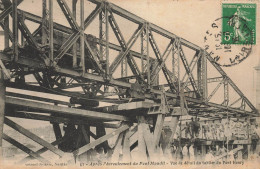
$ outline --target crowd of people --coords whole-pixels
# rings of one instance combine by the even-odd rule
[[[223,144],[221,145],[212,145],[205,147],[208,149],[205,149],[205,154],[203,155],[201,149],[197,149],[195,155],[195,147],[194,143],[187,143],[183,146],[173,145],[171,147],[171,159],[174,160],[190,161],[194,161],[197,160],[197,161],[201,160],[208,161],[216,159],[216,158],[221,156],[227,154],[227,150],[225,146]],[[228,154],[230,155],[224,156],[224,158],[235,159],[236,157],[236,156],[232,154]]]
[[[172,159],[177,159],[186,161],[189,160],[191,161],[195,159],[198,160],[203,157],[203,160],[208,160],[215,159],[225,154],[227,155],[223,158],[236,159],[237,154],[232,152],[233,147],[232,142],[235,140],[246,140],[251,141],[251,146],[249,151],[254,155],[256,148],[260,133],[259,134],[258,124],[254,121],[250,120],[246,118],[242,119],[234,118],[230,118],[215,120],[201,120],[197,117],[192,117],[190,120],[180,121],[177,126],[172,142],[171,147],[171,153]],[[194,145],[198,140],[203,141],[212,141],[212,145],[207,145],[205,151],[200,146]],[[231,143],[228,152],[227,148],[229,143]],[[196,146],[196,156],[194,153],[195,146]],[[204,154],[203,156],[202,154],[203,150]]]
[[[208,140],[218,140],[222,141],[226,140],[230,140],[241,139],[239,140],[249,139],[249,137],[256,137],[259,135],[257,132],[258,125],[255,123],[251,123],[249,120],[245,119],[243,121],[238,119],[233,119],[229,118],[209,121],[209,120],[200,121],[200,118],[196,117],[194,118],[192,117],[190,121],[187,121],[183,124],[180,122],[176,129],[176,133],[174,137],[174,139],[183,138],[191,139],[198,138]]]

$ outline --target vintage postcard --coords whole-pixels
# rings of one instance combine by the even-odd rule
[[[260,168],[260,45],[260,0],[102,0],[0,0],[0,168],[6,169],[13,168],[77,168],[81,169],[112,168],[199,168]]]

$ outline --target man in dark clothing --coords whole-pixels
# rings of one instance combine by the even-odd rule
[[[194,131],[195,137],[198,137],[199,135],[200,129],[200,125],[199,120],[201,119],[197,118],[196,117],[194,124]]]
[[[195,123],[193,119],[193,116],[191,119],[191,123],[190,121],[189,125],[191,136],[191,138],[195,138],[194,137],[195,132],[194,131]]]

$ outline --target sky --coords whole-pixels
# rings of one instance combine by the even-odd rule
[[[204,47],[204,37],[211,24],[218,18],[222,17],[221,3],[229,1],[199,0],[110,0],[109,2],[113,3],[143,18],[149,22],[153,23],[199,46]],[[228,75],[249,99],[255,105],[255,87],[256,73],[254,69],[258,62],[260,56],[259,39],[259,22],[257,24],[257,32],[256,34],[257,44],[253,46],[253,50],[249,57],[240,64],[227,68],[223,68]],[[40,15],[42,10],[40,9],[41,1],[35,0],[25,0],[18,8]],[[54,16],[55,22],[61,23],[67,25],[65,18],[63,17],[58,8],[57,4],[54,4]],[[129,29],[129,32],[126,31],[125,35],[127,36],[131,35],[130,26],[130,22],[122,20],[120,26],[123,31]],[[92,11],[87,9],[95,7],[87,1],[85,4],[85,17]],[[86,29],[86,33],[91,33],[96,31],[94,27],[96,23],[94,21],[93,25]],[[254,2],[258,3],[258,12],[260,7],[259,1],[252,0],[251,3]],[[30,29],[35,29],[36,25],[32,25]],[[162,41],[158,46],[165,46]],[[3,43],[0,43],[0,48],[3,49]],[[3,37],[0,36],[0,41],[3,42]],[[67,0],[69,5],[72,1]],[[259,21],[259,14],[257,20]],[[119,16],[118,20],[120,20]]]

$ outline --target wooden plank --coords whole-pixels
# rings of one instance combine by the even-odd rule
[[[77,134],[75,133],[71,133],[67,136],[65,136],[58,140],[56,140],[50,144],[54,145],[52,146],[55,146],[65,141],[71,137],[73,137]],[[23,164],[29,161],[34,159],[34,157],[30,155],[26,157],[18,162],[18,164]],[[44,152],[48,151],[48,148],[44,147],[42,148],[35,152],[35,153],[40,154],[44,153]]]
[[[123,132],[121,133],[120,133],[116,141],[115,148],[114,146],[113,150],[114,148],[112,156],[111,160],[112,159],[111,161],[115,161],[113,162],[119,161],[119,158],[120,152],[122,148],[122,144],[123,138],[125,133]]]
[[[86,123],[92,126],[96,126],[101,124],[99,123],[101,122],[89,121],[89,119],[73,119],[65,117],[57,117],[46,115],[38,114],[27,112],[15,111],[17,112],[11,112],[11,109],[9,112],[9,109],[6,109],[7,114],[6,112],[5,116],[7,116],[19,118],[31,119],[38,120],[53,122],[60,123],[69,123],[76,124],[81,125],[79,124],[85,125]],[[114,123],[109,123],[104,122],[102,125],[107,128],[117,128],[120,126],[119,123],[113,124]]]
[[[130,144],[130,139],[131,131],[130,133],[129,129],[125,131],[125,136],[123,140],[123,151],[122,149],[123,155],[123,159],[121,159],[125,162],[130,162],[131,160]]]
[[[0,60],[0,67],[2,70],[4,74],[6,79],[11,79],[11,75],[10,74],[3,63],[1,59]]]
[[[60,123],[53,123],[53,128],[56,139],[57,140],[62,138],[62,135],[61,130],[59,124]]]
[[[50,113],[60,113],[72,115],[76,115],[84,117],[99,119],[110,120],[118,120],[127,121],[129,120],[127,117],[119,115],[110,114],[92,111],[73,108],[64,107],[47,104],[31,101],[16,98],[12,98],[7,96],[6,99],[6,104],[9,104],[24,107],[31,108],[37,110],[43,110]]]
[[[154,140],[153,135],[150,131],[149,125],[147,123],[143,123],[142,125],[143,131],[143,136],[147,150],[149,154],[150,160],[156,160],[156,158],[154,146]]]
[[[84,139],[87,145],[88,144],[90,143],[90,126],[88,125],[82,125],[81,129],[83,136]],[[81,161],[81,159],[89,161],[91,160],[91,155],[89,151],[86,152],[79,156],[79,161]]]
[[[96,136],[99,138],[105,135],[106,135],[106,133],[104,125],[101,123],[100,124],[96,126]],[[97,145],[98,149],[100,146],[103,147],[105,152],[107,152],[109,148],[108,141],[106,141],[104,142],[98,146]]]
[[[8,142],[20,149],[31,156],[32,156],[36,159],[45,164],[49,164],[50,162],[44,158],[42,157],[37,153],[28,148],[22,144],[18,142],[12,138],[5,134],[3,134],[3,138]]]
[[[72,152],[79,155],[85,152],[93,147],[98,145],[104,142],[115,135],[119,134],[124,131],[128,129],[130,127],[126,125],[123,125],[123,126],[108,134],[99,138],[96,140],[78,149]]]
[[[157,117],[156,125],[155,126],[153,139],[154,141],[153,143],[154,149],[155,151],[158,147],[159,141],[160,140],[163,126],[163,122],[164,122],[165,115],[161,114],[158,114]]]
[[[82,125],[81,128],[82,133],[85,140],[87,144],[90,143],[90,139],[89,130],[89,126],[86,126]]]
[[[42,139],[26,129],[21,126],[17,124],[11,120],[7,118],[5,118],[5,124],[6,124],[17,131],[26,136],[34,141],[47,148],[54,153],[60,156],[61,158],[64,154],[65,153],[55,147],[51,144]]]
[[[145,160],[145,161],[147,160],[146,155],[146,145],[144,139],[144,135],[143,126],[142,126],[145,121],[144,116],[137,116],[138,124],[138,155],[143,158],[145,159],[139,159],[140,161]]]
[[[163,139],[162,149],[164,153],[165,150],[166,149],[173,138],[174,134],[175,134],[178,123],[179,117],[181,116],[172,116],[171,120],[169,124],[169,127],[171,131],[171,133],[170,137],[167,137],[164,141]]]
[[[66,102],[58,100],[47,98],[40,97],[36,96],[34,96],[23,94],[10,92],[6,92],[6,95],[9,96],[18,97],[27,99],[41,101],[45,102],[49,102],[53,103],[57,105],[58,104],[70,106],[76,106],[73,104],[68,103],[70,102]]]

